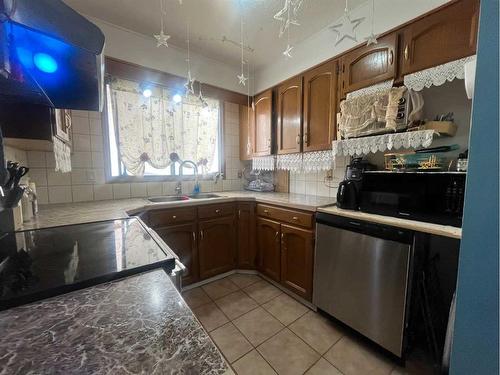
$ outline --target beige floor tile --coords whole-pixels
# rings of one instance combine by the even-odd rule
[[[208,304],[203,305],[193,310],[193,311],[196,316],[200,321],[207,331],[211,331],[229,322],[227,318],[217,306],[213,302]]]
[[[203,290],[207,293],[209,297],[215,300],[233,292],[234,292],[240,289],[232,282],[227,278],[217,280],[206,285],[202,286]]]
[[[250,285],[262,280],[258,275],[250,274],[234,274],[228,277],[228,278],[240,288],[244,288]]]
[[[304,374],[306,375],[342,375],[342,373],[323,358],[319,358],[321,359]]]
[[[266,303],[273,298],[283,293],[277,288],[271,284],[264,280],[262,280],[243,289],[248,295],[260,304]]]
[[[309,308],[298,302],[294,299],[287,295],[288,294],[283,293],[261,306],[265,309],[278,319],[282,324],[287,325],[291,323],[309,311]]]
[[[385,375],[389,374],[394,366],[390,361],[364,343],[358,340],[344,336],[341,340],[334,345],[324,356],[325,358],[343,373],[346,375],[362,375],[366,374],[377,375]]]
[[[211,300],[207,294],[205,293],[203,289],[198,287],[184,292],[183,291],[182,296],[190,308],[193,309],[200,306],[211,302]]]
[[[320,357],[317,353],[288,329],[284,329],[279,333],[259,346],[257,349],[266,360],[279,374],[287,375],[302,374],[314,364]]]
[[[228,318],[232,320],[252,310],[258,306],[258,304],[246,294],[241,291],[237,291],[221,298],[215,301],[217,305],[224,313]]]
[[[256,350],[253,350],[240,359],[233,363],[233,367],[238,375],[276,375],[276,372],[272,368],[262,357]]]
[[[225,357],[230,363],[235,361],[253,349],[252,345],[248,341],[237,329],[232,323],[228,323],[211,332],[210,335]]]
[[[342,331],[332,322],[313,311],[309,311],[309,312],[293,323],[289,328],[314,349],[319,353],[323,355],[328,349],[342,337]]]
[[[257,346],[280,331],[284,326],[276,319],[262,308],[258,307],[233,321],[236,326],[254,346]]]

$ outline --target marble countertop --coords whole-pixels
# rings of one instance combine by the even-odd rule
[[[177,373],[181,374],[224,374],[232,372],[216,347],[195,317],[163,270],[155,270],[138,275],[10,309],[0,313],[0,331],[2,335],[0,342],[0,366],[2,374],[12,374],[29,373],[46,374],[50,373],[71,374],[79,373],[108,374],[140,373],[149,374]]]
[[[458,239],[460,239],[462,234],[462,229],[456,227],[430,223],[419,221],[403,219],[387,216],[367,213],[356,211],[341,209],[336,206],[331,206],[327,207],[321,207],[316,211],[355,219],[357,219],[392,226],[435,235]]]
[[[181,201],[161,203],[153,203],[144,198],[139,198],[116,200],[47,205],[40,206],[39,215],[33,220],[23,224],[23,229],[31,229],[104,220],[122,218],[145,211],[154,209],[178,207],[184,207],[196,205],[243,201],[256,201],[262,203],[282,205],[291,208],[315,212],[318,207],[330,205],[336,202],[333,198],[296,194],[269,192],[271,193],[263,193],[243,191],[215,192],[221,198],[205,199],[195,199],[187,201]]]

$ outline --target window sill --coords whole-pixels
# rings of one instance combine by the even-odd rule
[[[195,177],[191,175],[189,176],[145,176],[141,177],[127,176],[111,177],[107,177],[105,183],[129,183],[152,182],[167,182],[190,181],[195,181]],[[208,175],[198,176],[198,181],[215,181],[215,174]],[[224,180],[226,177],[220,178],[220,177],[216,180]]]

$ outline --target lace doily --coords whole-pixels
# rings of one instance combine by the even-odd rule
[[[420,131],[414,131],[402,133],[394,133],[367,137],[333,141],[332,144],[332,149],[333,157],[340,155],[346,156],[365,155],[371,153],[382,152],[389,150],[403,148],[407,148],[429,147],[433,140],[435,134],[440,134],[433,130],[424,130]]]
[[[72,168],[71,167],[71,150],[69,146],[58,138],[53,137],[53,147],[55,159],[56,166],[55,167],[55,171],[59,171],[63,173],[71,172]]]
[[[451,81],[457,78],[460,79],[464,79],[465,72],[464,67],[466,63],[475,59],[475,56],[471,56],[434,67],[410,74],[404,76],[404,85],[407,87],[416,91],[421,91],[424,87],[428,88],[432,86],[441,86],[447,81]]]
[[[316,171],[320,171],[332,169],[332,161],[333,163],[332,155],[330,151],[316,151],[314,152],[307,152],[303,154],[303,158],[302,169],[305,172]]]
[[[300,171],[302,168],[303,154],[299,153],[294,154],[278,155],[276,161],[276,168],[280,170],[286,170],[296,172]]]
[[[392,87],[394,82],[394,80],[388,80],[371,86],[354,91],[350,93],[347,93],[346,98],[347,100],[363,96],[377,94],[387,94]]]
[[[272,155],[268,156],[256,157],[252,158],[252,169],[255,170],[274,171],[275,169],[275,155]]]

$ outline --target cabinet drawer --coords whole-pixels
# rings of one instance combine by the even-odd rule
[[[149,224],[152,228],[179,223],[187,222],[196,220],[196,207],[187,207],[183,208],[176,208],[151,211],[149,211]]]
[[[214,204],[202,206],[198,207],[198,217],[201,219],[220,217],[230,215],[235,215],[235,205],[231,203],[226,204]]]
[[[313,214],[304,212],[286,209],[273,206],[265,205],[261,204],[257,204],[257,213],[259,216],[269,218],[283,222],[289,223],[304,227],[311,228],[313,227]]]

